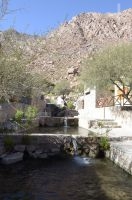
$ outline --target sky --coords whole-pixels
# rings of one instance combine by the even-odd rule
[[[3,20],[0,21],[0,30],[5,30],[11,28],[13,28],[20,32],[21,32],[34,35],[35,34],[39,34],[40,35],[45,34],[52,30],[56,28],[61,24],[72,19],[72,17],[73,17],[81,13],[94,12],[106,13],[113,12],[117,12],[119,7],[121,11],[126,10],[124,9],[132,8],[132,0],[10,0],[9,2],[9,6],[8,8],[9,14],[5,16]]]

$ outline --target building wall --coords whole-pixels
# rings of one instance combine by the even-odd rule
[[[86,95],[84,95],[84,109],[81,109],[77,112],[79,112],[79,127],[85,128],[88,129],[89,127],[89,122],[90,120],[103,119],[111,119],[116,121],[121,125],[124,127],[132,127],[132,111],[122,111],[120,108],[120,106],[116,106],[106,107],[96,108],[96,92],[95,90],[91,90],[90,94]]]

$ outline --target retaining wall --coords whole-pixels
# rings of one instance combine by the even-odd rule
[[[106,156],[108,158],[127,172],[132,175],[132,141],[126,141],[124,142],[115,142],[111,143],[110,150],[111,151],[107,151]]]
[[[22,153],[20,157],[26,153],[29,157],[36,158],[47,158],[51,156],[60,155],[73,155],[75,154],[88,156],[93,158],[98,157],[99,153],[99,138],[91,137],[69,136],[68,134],[67,136],[61,135],[44,135],[42,134],[36,135],[31,134],[33,135],[13,135],[1,136],[0,139],[0,157],[2,160],[5,159],[7,163],[8,157],[10,158],[10,155],[12,155],[14,159],[14,155],[18,156],[18,153]],[[11,149],[8,148],[11,147]],[[9,145],[6,144],[8,143]]]

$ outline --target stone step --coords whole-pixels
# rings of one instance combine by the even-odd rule
[[[98,123],[101,123],[105,125],[116,125],[119,124],[115,121],[105,121],[107,122],[103,121],[98,121]]]
[[[107,119],[106,120],[102,119],[97,119],[99,120],[95,119],[97,120],[91,120],[90,122],[90,126],[93,127],[109,128],[121,128],[121,124],[120,126],[116,121]]]
[[[117,124],[118,125],[103,125],[102,128],[122,128],[122,126],[121,126]]]

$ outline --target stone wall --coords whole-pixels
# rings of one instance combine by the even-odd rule
[[[40,126],[55,127],[68,126],[72,126],[77,127],[78,125],[78,118],[70,117],[56,117],[44,116],[40,116],[39,119],[39,124]]]
[[[99,138],[91,137],[82,137],[78,136],[74,137],[73,136],[55,135],[8,135],[6,136],[0,136],[0,154],[1,162],[6,164],[10,164],[11,158],[12,155],[13,159],[15,154],[18,157],[19,154],[22,159],[26,155],[29,157],[42,159],[43,158],[48,158],[52,156],[61,156],[72,155],[76,154],[79,155],[83,155],[95,158],[99,156],[99,150],[100,152],[99,145]],[[7,147],[7,142],[8,144],[10,140],[10,145],[8,146]],[[12,142],[13,145],[11,145]],[[11,147],[10,149],[8,148]]]
[[[121,107],[117,106],[113,107],[99,108],[89,109],[85,109],[79,110],[79,127],[80,127],[84,128],[89,129],[89,124],[90,120],[103,119],[115,120],[120,125],[123,127],[125,127],[132,128],[132,112],[130,109],[129,111],[121,110]]]
[[[115,142],[111,143],[110,150],[106,152],[106,157],[113,161],[115,164],[119,166],[127,172],[132,175],[132,142],[130,141],[126,141],[124,142]]]
[[[13,103],[8,104],[10,103],[4,103],[0,104],[0,123],[2,123],[13,117],[14,117],[15,114],[17,109],[25,110],[29,105],[27,104],[15,102],[11,102]],[[31,103],[31,105],[37,107],[38,111],[38,112],[42,112],[45,109],[46,103],[44,100],[41,100],[37,98],[34,98]]]

